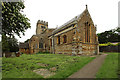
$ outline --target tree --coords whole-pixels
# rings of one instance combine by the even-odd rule
[[[120,37],[119,32],[119,28],[115,29],[114,29],[100,33],[96,34],[98,35],[98,39],[99,43],[103,43],[112,42],[120,42],[120,38],[119,40]]]
[[[119,34],[120,34],[120,27],[117,27],[115,31]]]
[[[2,43],[3,44],[2,47],[3,52],[15,52],[19,50],[18,43],[17,38],[16,40],[13,36],[13,38],[5,36],[4,34],[2,37],[3,40]]]
[[[24,35],[25,30],[31,27],[29,21],[29,19],[23,14],[22,14],[24,7],[25,9],[24,2],[22,1],[20,2],[2,2],[2,33],[1,32],[0,34],[2,34],[2,47],[3,52],[8,51],[12,52],[17,51],[18,51],[18,47],[17,38],[16,40],[14,34],[15,36],[15,34],[19,36],[19,38],[21,33]]]
[[[25,30],[31,27],[30,26],[29,20],[25,15],[21,13],[22,11],[25,7],[23,2],[22,1],[20,2],[2,2],[2,34],[10,36],[14,36],[14,34],[17,34],[20,38],[20,33],[24,33],[22,34],[24,35]]]

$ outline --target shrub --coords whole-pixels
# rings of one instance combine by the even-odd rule
[[[99,46],[116,46],[120,45],[120,42],[116,44],[114,44],[110,42],[102,44],[99,44]]]

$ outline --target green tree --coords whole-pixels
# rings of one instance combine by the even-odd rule
[[[2,33],[5,35],[14,36],[14,34],[17,34],[20,38],[20,33],[22,33],[24,35],[25,30],[31,27],[30,26],[29,20],[25,15],[21,13],[25,7],[23,2],[2,2]]]
[[[115,29],[114,29],[100,33],[97,34],[98,36],[99,43],[103,43],[112,42],[120,42],[120,38],[119,40],[120,37],[119,32],[119,28]]]
[[[13,38],[5,36],[4,34],[2,37],[3,40],[2,43],[3,44],[2,47],[3,52],[15,52],[19,50],[18,43],[17,38],[16,40],[13,36]]]
[[[17,39],[16,40],[14,34],[15,36],[15,34],[19,36],[20,37],[21,32],[24,36],[25,29],[26,30],[31,27],[29,21],[29,19],[23,14],[22,14],[24,7],[25,9],[24,2],[22,1],[20,2],[2,2],[2,34],[1,32],[2,36],[2,48],[3,52],[8,51],[13,52],[18,50],[18,46]]]
[[[120,27],[117,27],[115,31],[116,32],[120,34]]]

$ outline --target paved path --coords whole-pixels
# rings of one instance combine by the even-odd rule
[[[92,61],[86,65],[81,69],[77,72],[76,72],[67,78],[95,78],[96,76],[96,74],[104,61],[104,59],[105,59],[107,54],[103,54],[103,55],[98,56]]]

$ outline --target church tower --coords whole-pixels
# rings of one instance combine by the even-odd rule
[[[36,26],[36,35],[39,34],[43,33],[44,32],[48,29],[48,22],[46,22],[42,20],[40,21],[39,19]]]

